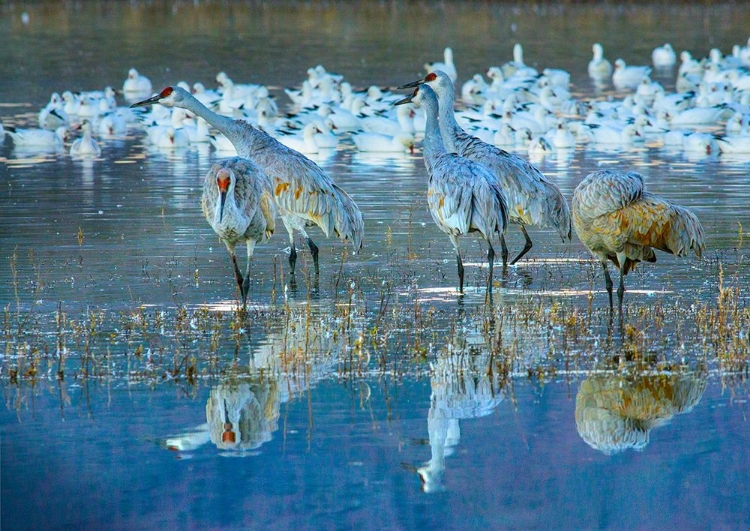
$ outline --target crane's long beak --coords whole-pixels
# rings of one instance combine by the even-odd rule
[[[220,194],[220,213],[219,222],[221,222],[223,218],[223,212],[226,198],[227,194],[227,191],[221,191]]]
[[[413,88],[425,83],[425,79],[421,79],[419,80],[405,84],[397,88],[400,89]]]
[[[160,94],[157,94],[147,99],[130,105],[130,108],[133,108],[142,106],[151,105],[155,103],[158,103],[160,98],[161,98]]]
[[[395,106],[413,102],[412,101],[414,96],[414,94],[411,94],[405,98],[394,103],[393,105]]]

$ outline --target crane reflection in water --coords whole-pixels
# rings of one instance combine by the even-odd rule
[[[418,467],[406,464],[402,467],[417,473],[422,483],[421,487],[424,492],[429,493],[443,490],[442,480],[446,465],[446,457],[452,456],[461,438],[460,420],[480,418],[492,414],[505,397],[504,390],[505,382],[503,374],[494,367],[491,351],[479,343],[483,341],[481,334],[467,334],[464,345],[452,345],[438,356],[435,362],[431,364],[430,379],[431,393],[427,424],[431,454],[430,460]]]
[[[263,444],[272,440],[273,433],[277,431],[281,405],[293,400],[331,374],[339,360],[345,342],[341,334],[337,334],[324,323],[333,321],[315,315],[309,316],[306,322],[304,312],[300,318],[286,325],[283,331],[269,334],[261,344],[253,350],[249,366],[237,371],[212,388],[206,404],[206,422],[182,433],[165,439],[163,443],[166,448],[180,453],[180,457],[191,457],[191,452],[210,442],[218,449],[236,456],[252,455]]]
[[[575,412],[576,427],[583,440],[591,447],[607,455],[623,452],[628,449],[643,450],[649,443],[651,430],[668,424],[675,415],[690,412],[699,402],[706,388],[708,376],[705,366],[699,365],[694,371],[681,371],[637,373],[632,375],[599,373],[591,375],[582,382],[577,392]]]

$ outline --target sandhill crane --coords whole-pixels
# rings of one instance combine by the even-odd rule
[[[283,145],[275,139],[243,120],[236,120],[212,112],[184,89],[170,86],[165,88],[157,95],[132,105],[134,107],[158,103],[167,107],[183,108],[202,118],[226,136],[235,147],[239,156],[250,159],[262,169],[271,180],[273,194],[279,213],[288,232],[291,249],[289,258],[290,274],[294,274],[297,255],[294,243],[294,230],[299,231],[306,239],[314,260],[315,273],[319,275],[318,248],[306,232],[305,226],[318,225],[328,238],[332,231],[341,239],[351,241],[356,252],[361,248],[364,228],[361,212],[356,204],[343,189],[336,185],[329,175],[312,161],[300,153]]]
[[[227,248],[230,255],[244,308],[246,304],[249,283],[250,263],[255,245],[267,241],[275,230],[276,207],[273,198],[273,193],[270,181],[263,171],[250,160],[237,157],[215,162],[206,174],[202,197],[202,208],[205,218]],[[247,243],[247,263],[244,279],[238,267],[235,252],[236,243]]]
[[[464,131],[456,121],[453,109],[454,91],[452,81],[442,72],[434,71],[421,80],[405,85],[399,88],[408,88],[425,84],[429,85],[438,96],[440,108],[440,133],[447,149],[489,168],[493,176],[493,181],[497,182],[506,197],[511,222],[518,225],[525,238],[525,245],[522,251],[509,263],[514,264],[532,248],[532,243],[525,227],[530,224],[541,227],[554,226],[564,241],[571,238],[570,211],[567,203],[558,187],[550,181],[532,164],[495,146],[488,144]],[[508,252],[504,237],[501,233],[503,265],[508,264]]]
[[[491,242],[492,235],[496,232],[501,234],[506,230],[508,215],[506,200],[494,177],[487,168],[468,159],[447,151],[440,134],[438,119],[439,109],[437,96],[429,86],[418,86],[412,95],[394,103],[398,105],[411,102],[424,109],[426,116],[426,125],[424,143],[424,161],[430,178],[427,193],[429,210],[438,228],[449,235],[456,252],[459,281],[459,292],[463,292],[464,271],[459,244],[458,236],[478,231],[488,243],[488,260],[489,266],[488,291],[491,295],[494,252]]]
[[[675,205],[646,191],[642,176],[636,172],[623,173],[606,170],[590,173],[574,190],[572,205],[573,225],[578,236],[590,252],[599,260],[604,271],[610,306],[613,307],[612,282],[607,266],[607,259],[611,260],[620,270],[620,281],[618,291],[618,303],[621,311],[624,289],[624,277],[640,261],[656,262],[655,249],[685,257],[691,249],[700,258],[705,248],[703,229],[696,216],[686,208]]]

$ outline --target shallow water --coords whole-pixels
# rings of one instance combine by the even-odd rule
[[[747,403],[747,268],[743,265],[750,159],[716,156],[697,158],[648,146],[612,152],[580,147],[570,157],[550,156],[537,163],[567,197],[588,172],[607,167],[642,171],[650,189],[694,210],[704,225],[708,247],[703,261],[665,256],[628,276],[624,319],[610,321],[601,273],[578,240],[565,245],[549,230],[530,230],[535,247],[517,267],[495,269],[494,303],[485,303],[484,249],[477,240],[465,238],[468,295],[458,299],[453,249],[426,212],[424,166],[420,155],[374,156],[357,152],[349,139],[336,152],[314,158],[358,203],[365,216],[365,249],[355,256],[339,243],[313,233],[322,253],[320,282],[313,285],[306,251],[301,252],[297,287],[285,277],[288,244],[283,230],[255,251],[248,318],[238,316],[229,259],[199,212],[202,177],[218,155],[210,147],[161,152],[144,145],[143,133],[135,128],[122,138],[104,140],[102,157],[79,161],[63,153],[23,153],[6,144],[0,152],[0,300],[3,306],[2,393],[2,528],[92,527],[464,528],[533,527],[741,528],[750,526]],[[366,3],[319,5],[288,3],[277,6],[150,4],[84,4],[2,5],[0,35],[10,53],[0,66],[0,115],[4,124],[31,125],[52,91],[119,87],[131,65],[150,77],[155,88],[181,80],[210,82],[224,68],[236,81],[267,83],[285,104],[281,86],[299,86],[307,68],[319,63],[344,75],[355,87],[392,86],[416,79],[425,60],[438,60],[445,45],[453,46],[461,79],[510,59],[513,42],[523,42],[527,64],[568,69],[579,97],[622,96],[608,86],[599,94],[585,76],[591,42],[602,42],[609,57],[647,65],[652,48],[668,41],[698,57],[746,41],[750,14],[740,7],[515,7],[479,4]],[[511,254],[521,248],[521,233],[509,231]]]

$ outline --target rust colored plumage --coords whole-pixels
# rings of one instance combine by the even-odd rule
[[[621,173],[610,171],[598,171],[588,175],[574,191],[572,206],[572,222],[577,235],[587,248],[602,263],[610,301],[612,307],[612,282],[607,269],[607,260],[611,260],[620,270],[620,285],[618,289],[618,299],[621,307],[624,288],[624,277],[640,261],[656,262],[654,249],[684,257],[692,250],[700,258],[705,248],[705,239],[701,224],[692,212],[646,191],[642,176],[636,172]]]

